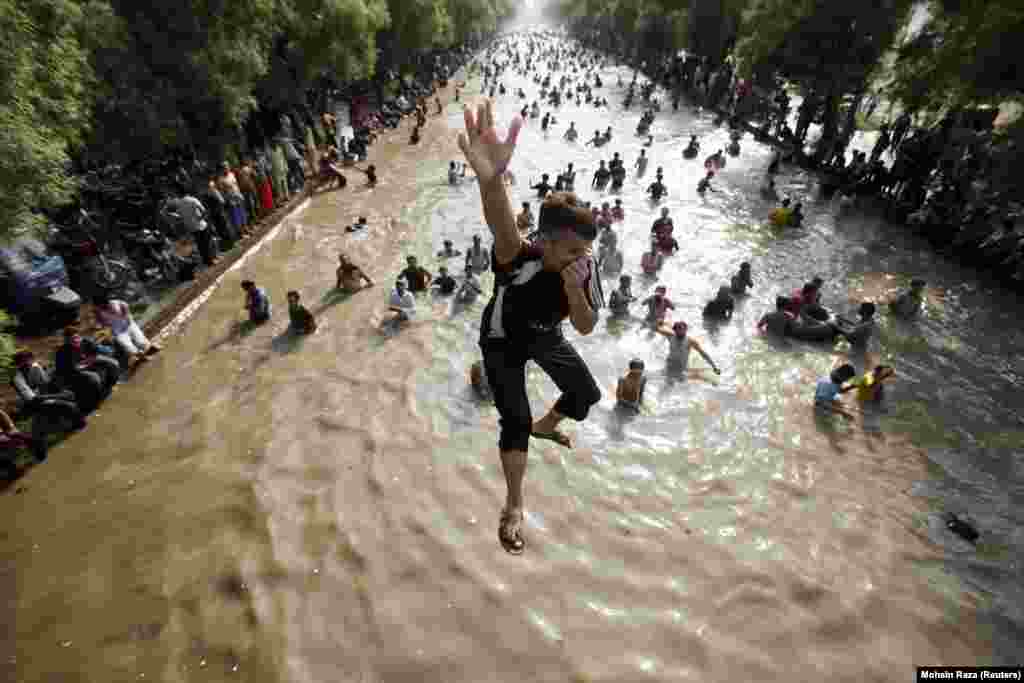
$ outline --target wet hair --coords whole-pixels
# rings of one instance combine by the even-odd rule
[[[583,207],[575,194],[567,192],[557,192],[548,196],[541,205],[538,217],[539,228],[542,235],[551,236],[560,231],[569,230],[585,240],[596,239],[597,231],[594,219],[591,213]]]
[[[633,358],[629,363],[629,369],[632,370],[636,369],[643,370],[644,368],[644,362],[640,359]]]
[[[823,279],[819,277],[815,277],[809,282],[812,284],[817,288],[820,288],[824,283]]]
[[[249,289],[255,286],[255,283],[251,280],[243,280],[241,283],[241,287],[244,289]]]
[[[286,298],[291,299],[289,298],[295,297],[296,299],[300,298],[300,296],[299,292],[295,290],[287,291]]]
[[[877,309],[875,304],[871,302],[863,302],[859,308],[859,312],[862,316],[867,317],[871,317],[875,315]]]
[[[619,279],[620,284],[623,283],[630,283],[631,281],[631,276],[627,275],[621,275]]]
[[[742,262],[740,265],[740,270],[750,270],[751,266],[752,265],[748,262]]]
[[[842,365],[835,369],[830,374],[830,378],[835,384],[840,385],[852,379],[856,376],[856,370],[851,364],[847,363]]]

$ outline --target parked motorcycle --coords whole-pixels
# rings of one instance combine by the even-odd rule
[[[95,236],[94,229],[98,227],[90,215],[84,210],[80,210],[75,224],[71,226],[64,226],[51,233],[50,246],[62,256],[78,288],[85,290],[91,284],[93,289],[108,293],[114,292],[124,287],[130,279],[132,268],[128,264],[113,258],[103,249]]]
[[[173,243],[163,234],[153,229],[142,229],[134,232],[122,232],[121,237],[131,261],[135,263],[139,279],[146,283],[161,280],[172,284],[178,282],[182,263],[174,250]]]

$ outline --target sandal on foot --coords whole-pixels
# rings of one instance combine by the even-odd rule
[[[536,439],[553,441],[566,448],[571,449],[572,445],[571,440],[564,434],[554,429],[552,432],[547,433],[537,432],[535,431],[531,433],[531,436]]]
[[[498,534],[499,540],[502,546],[509,554],[516,555],[520,555],[524,552],[525,542],[521,533],[521,529],[523,522],[523,514],[521,510],[517,514],[503,508],[499,525]]]

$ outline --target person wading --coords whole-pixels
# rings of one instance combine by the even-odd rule
[[[570,193],[555,193],[543,202],[538,217],[540,238],[533,244],[521,237],[502,178],[512,156],[523,120],[515,118],[503,143],[495,131],[492,104],[487,99],[475,111],[465,108],[466,132],[459,135],[458,142],[479,181],[485,219],[494,234],[492,265],[495,275],[495,290],[483,313],[480,342],[486,374],[500,417],[499,450],[507,485],[507,500],[500,519],[498,535],[503,548],[514,555],[524,550],[522,486],[530,437],[546,439],[571,448],[571,441],[556,428],[567,417],[581,422],[601,396],[600,389],[581,357],[561,333],[562,322],[568,317],[579,334],[590,334],[595,327],[603,298],[590,247],[598,234],[590,212]],[[550,376],[562,393],[553,408],[540,420],[534,423],[526,390],[525,371],[527,360],[532,360]]]

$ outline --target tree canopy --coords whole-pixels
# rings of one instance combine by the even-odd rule
[[[379,37],[391,50],[445,47],[495,29],[500,18],[513,12],[512,0],[151,0],[0,0],[0,60],[0,181],[5,189],[0,207],[4,230],[27,228],[34,222],[31,208],[62,203],[75,189],[68,171],[70,155],[122,163],[161,156],[169,148],[216,149],[237,138],[241,126],[257,108],[286,109],[305,102],[308,91],[322,78],[340,82],[368,78],[377,71]]]
[[[26,2],[22,0],[0,0],[0,101],[0,185],[4,190],[0,196],[0,225],[4,231],[19,231],[36,224],[31,208],[60,203],[70,196],[74,188],[67,170],[67,145],[79,143],[88,120],[88,72],[87,55],[74,34],[65,29],[80,23],[83,15],[79,6],[67,0],[48,0],[44,2]]]

